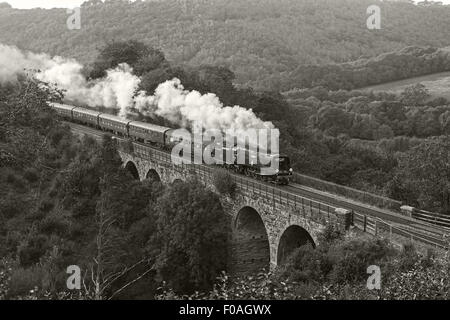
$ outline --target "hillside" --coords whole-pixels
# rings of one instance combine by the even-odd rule
[[[99,46],[110,40],[137,39],[165,51],[168,58],[178,64],[187,64],[195,66],[202,64],[225,65],[236,73],[235,83],[260,89],[288,90],[298,86],[298,67],[302,65],[338,63],[372,57],[409,46],[423,46],[444,47],[450,44],[449,22],[450,16],[450,6],[437,5],[422,7],[406,3],[365,0],[240,0],[223,1],[219,0],[174,0],[135,2],[130,4],[121,0],[114,0],[104,4],[96,4],[92,1],[82,7],[82,30],[68,30],[65,23],[68,15],[64,9],[45,10],[41,9],[25,10],[12,9],[5,6],[0,6],[0,42],[17,45],[21,48],[76,58],[85,63],[92,62]],[[374,31],[366,29],[366,8],[377,3],[382,9],[382,29]]]
[[[442,97],[450,100],[450,93],[448,89],[450,86],[450,72],[443,72],[439,73],[406,79],[372,86],[366,87],[360,90],[371,92],[369,91],[380,92],[378,91],[391,92],[397,94],[401,93],[406,87],[419,83],[423,84],[429,92],[432,98]]]

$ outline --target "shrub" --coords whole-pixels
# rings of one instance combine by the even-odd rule
[[[19,190],[24,190],[27,183],[26,182],[21,176],[12,171],[11,172],[7,172],[6,177],[6,182],[14,187]]]
[[[287,260],[285,264],[278,269],[277,273],[281,280],[288,279],[289,281],[298,282],[323,281],[331,270],[332,266],[326,254],[326,251],[321,250],[321,248],[315,249],[310,246],[306,245],[294,250]]]
[[[63,217],[55,215],[51,215],[43,219],[39,224],[39,231],[43,233],[48,235],[52,234],[56,234],[61,236],[65,235],[68,230],[68,225],[66,221],[65,221]]]
[[[213,174],[213,184],[219,193],[223,195],[228,195],[232,196],[234,193],[236,189],[236,185],[231,174],[226,171],[227,170],[216,170]]]
[[[7,219],[10,219],[17,216],[23,212],[25,208],[24,201],[23,202],[19,195],[9,195],[9,196],[2,200],[0,200],[0,218],[1,216]]]
[[[12,171],[8,171],[6,174],[6,182],[10,184],[13,184],[17,179],[17,175]]]
[[[347,284],[365,280],[367,277],[367,268],[371,265],[377,265],[381,267],[391,257],[395,254],[395,251],[386,240],[374,239],[351,239],[334,245],[329,249],[328,256],[333,265],[333,269],[330,274],[329,277],[332,282],[340,284]]]
[[[413,243],[409,242],[409,243],[404,244],[401,252],[397,266],[398,270],[400,270],[405,271],[410,269],[420,260],[420,256],[415,247]]]
[[[30,266],[40,261],[39,260],[45,253],[48,248],[48,243],[47,238],[43,235],[37,235],[32,238],[26,243],[21,244],[18,249],[18,253],[19,259],[21,266],[26,267]]]
[[[318,236],[318,241],[321,246],[326,246],[331,245],[336,242],[336,241],[341,240],[344,238],[344,232],[338,228],[339,227],[333,224],[327,224],[325,228]]]
[[[47,198],[47,199],[42,200],[39,206],[39,210],[43,212],[48,212],[53,209],[54,205],[53,201],[52,200]]]
[[[38,181],[39,177],[39,172],[34,168],[29,168],[25,170],[24,174],[24,178],[31,183]]]
[[[16,269],[12,272],[9,284],[8,296],[11,297],[23,296],[35,293],[35,289],[42,288],[42,280],[44,279],[45,273],[39,266],[35,266],[27,269],[21,268]]]

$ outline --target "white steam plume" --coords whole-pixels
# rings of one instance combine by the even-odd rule
[[[0,83],[16,81],[18,75],[28,69],[35,70],[40,70],[34,75],[38,79],[50,83],[55,84],[61,89],[65,90],[65,97],[70,100],[79,102],[94,107],[98,107],[103,106],[109,108],[120,109],[119,115],[125,117],[127,108],[133,105],[133,97],[137,89],[140,82],[139,78],[133,75],[130,67],[125,64],[121,64],[117,68],[107,71],[107,75],[102,79],[88,82],[82,73],[83,65],[72,59],[66,59],[59,57],[51,57],[45,54],[36,54],[28,52],[23,52],[16,48],[0,44]]]
[[[269,122],[264,122],[256,116],[252,110],[243,108],[239,106],[224,106],[216,95],[211,93],[202,95],[197,91],[185,91],[179,79],[174,78],[159,85],[155,91],[154,96],[146,96],[145,92],[141,92],[135,98],[135,106],[140,112],[150,115],[156,114],[182,126],[188,126],[193,123],[200,123],[206,129],[217,129],[224,130],[229,129],[244,130],[252,128],[254,129],[273,128],[273,124]]]
[[[118,109],[119,115],[125,118],[130,108],[134,108],[145,114],[152,116],[157,115],[165,118],[181,126],[190,126],[194,123],[201,123],[205,129],[218,129],[222,130],[231,129],[242,130],[251,129],[274,128],[272,123],[263,121],[256,116],[253,111],[237,106],[224,106],[216,95],[211,93],[203,95],[196,91],[185,91],[179,79],[173,79],[160,84],[152,97],[143,91],[137,92],[141,80],[136,76],[132,74],[132,69],[126,64],[121,64],[117,68],[109,70],[104,78],[88,82],[82,73],[83,66],[75,60],[58,57],[51,57],[45,54],[37,54],[21,51],[17,48],[0,44],[0,83],[17,80],[17,75],[24,72],[24,69],[36,69],[41,70],[34,76],[40,80],[55,84],[61,89],[65,90],[65,98],[94,107],[102,107]]]

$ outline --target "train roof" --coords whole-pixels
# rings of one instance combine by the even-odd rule
[[[170,128],[157,125],[149,123],[137,121],[133,121],[128,125],[132,126],[148,130],[155,131],[160,133],[164,133],[168,130],[170,129]]]
[[[72,110],[75,112],[80,112],[85,114],[94,115],[92,116],[97,116],[101,114],[99,111],[88,109],[80,107],[76,107],[76,108]]]
[[[49,103],[51,107],[56,108],[68,110],[71,110],[75,108],[75,106],[63,104],[50,102],[51,103]]]
[[[105,119],[113,121],[122,123],[123,124],[127,124],[131,122],[131,120],[125,119],[122,118],[114,115],[102,113],[101,115],[100,113],[100,119]]]

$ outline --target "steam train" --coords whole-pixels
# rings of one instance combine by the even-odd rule
[[[165,150],[172,150],[175,145],[183,142],[183,137],[176,133],[176,129],[161,126],[145,122],[127,120],[116,116],[99,112],[94,110],[57,103],[50,103],[58,116],[65,120],[72,122],[90,126],[115,135],[127,138],[150,145]],[[290,165],[290,160],[288,156],[282,155],[263,155],[253,153],[249,150],[239,150],[236,146],[230,150],[221,145],[220,147],[224,154],[223,159],[226,159],[225,155],[229,152],[234,152],[235,158],[234,163],[215,163],[230,170],[266,181],[284,185],[289,184],[289,180],[292,175],[293,171]],[[195,147],[203,149],[212,142],[210,141],[204,141],[201,146],[194,144],[194,140],[189,137],[189,142],[192,146],[192,155],[197,153],[193,151]],[[237,164],[237,152],[244,151],[245,159],[244,164]],[[259,159],[273,157],[269,160],[276,163],[277,170],[270,167],[270,162],[264,161],[264,165]]]

